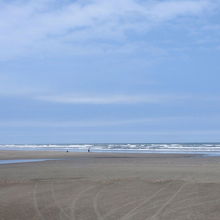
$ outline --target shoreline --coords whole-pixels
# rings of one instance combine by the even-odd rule
[[[202,157],[207,155],[200,153],[170,153],[138,153],[128,152],[130,153],[124,152],[77,152],[71,151],[67,152],[63,151],[42,151],[44,150],[31,151],[25,150],[27,151],[19,150],[0,150],[0,160],[13,159],[55,159],[53,160],[60,159],[65,159],[72,158],[80,156],[92,157],[94,156],[101,157],[104,155],[107,157],[137,157],[143,158],[144,157]]]
[[[119,157],[126,158],[216,158],[220,158],[220,154],[210,153],[148,153],[134,153],[128,152],[130,153],[116,152],[77,152],[71,151],[67,152],[61,151],[33,151],[9,150],[0,150],[0,161],[9,160],[42,160],[42,162],[46,160],[70,160],[72,159],[81,157],[86,158],[91,158],[93,157],[102,158],[103,156],[107,158],[121,158]]]

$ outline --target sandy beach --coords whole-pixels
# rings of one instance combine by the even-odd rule
[[[220,220],[220,157],[204,157],[197,155],[143,154],[120,154],[104,153],[38,152],[0,151],[0,160],[11,159],[35,159],[39,158],[58,159],[41,162],[9,164],[0,165],[0,220],[25,220],[36,219],[50,220],[63,219],[102,220],[125,220],[129,219],[140,220],[144,219],[155,220]]]

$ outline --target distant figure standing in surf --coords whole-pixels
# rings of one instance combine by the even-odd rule
[[[88,149],[88,154],[90,151],[90,146]]]

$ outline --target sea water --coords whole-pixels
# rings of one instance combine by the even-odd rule
[[[106,144],[38,144],[16,145],[0,145],[0,150],[20,150],[25,151],[23,150],[32,151],[59,151],[82,152],[87,152],[89,148],[93,152],[107,152],[130,153],[185,153],[193,153],[215,155],[220,155],[220,143],[119,143],[121,144],[115,143],[110,143]]]

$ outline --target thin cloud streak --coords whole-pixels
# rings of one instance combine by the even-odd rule
[[[29,97],[35,100],[47,102],[51,103],[70,104],[89,104],[94,105],[99,104],[103,105],[118,104],[158,104],[171,103],[176,104],[184,101],[185,102],[189,101],[200,102],[216,102],[220,101],[220,96],[216,96],[203,94],[204,95],[194,94],[189,94],[185,93],[187,94],[174,94],[176,95],[168,94],[150,94],[146,95],[142,94],[134,95],[105,95],[101,96],[95,95],[86,95],[88,96],[82,95],[51,95],[35,96]]]
[[[29,121],[25,120],[21,121],[10,121],[0,122],[0,127],[43,127],[48,128],[52,127],[61,128],[66,128],[95,127],[112,127],[122,125],[120,126],[127,125],[138,125],[136,124],[143,125],[161,124],[166,123],[164,124],[170,123],[168,124],[175,123],[182,123],[188,121],[188,122],[205,123],[210,122],[212,123],[220,120],[220,116],[211,116],[207,118],[208,117],[202,116],[167,116],[165,117],[155,117],[130,119],[118,120],[103,120],[99,119],[95,120],[79,121],[76,120],[74,121]]]
[[[109,95],[103,96],[74,96],[69,95],[57,96],[42,96],[36,97],[36,100],[44,101],[49,102],[55,103],[70,104],[127,104],[148,103],[161,103],[169,101],[177,100],[181,100],[185,99],[185,97],[170,95],[161,95],[153,94],[151,95],[119,95],[107,96]]]
[[[145,123],[160,122],[164,120],[175,120],[175,118],[171,117],[163,118],[159,117],[161,118],[146,118],[136,119],[118,120],[104,121],[99,119],[95,121],[62,121],[58,122],[32,121],[12,121],[0,122],[0,127],[57,127],[61,128],[78,127],[98,127],[113,126],[124,125]]]

